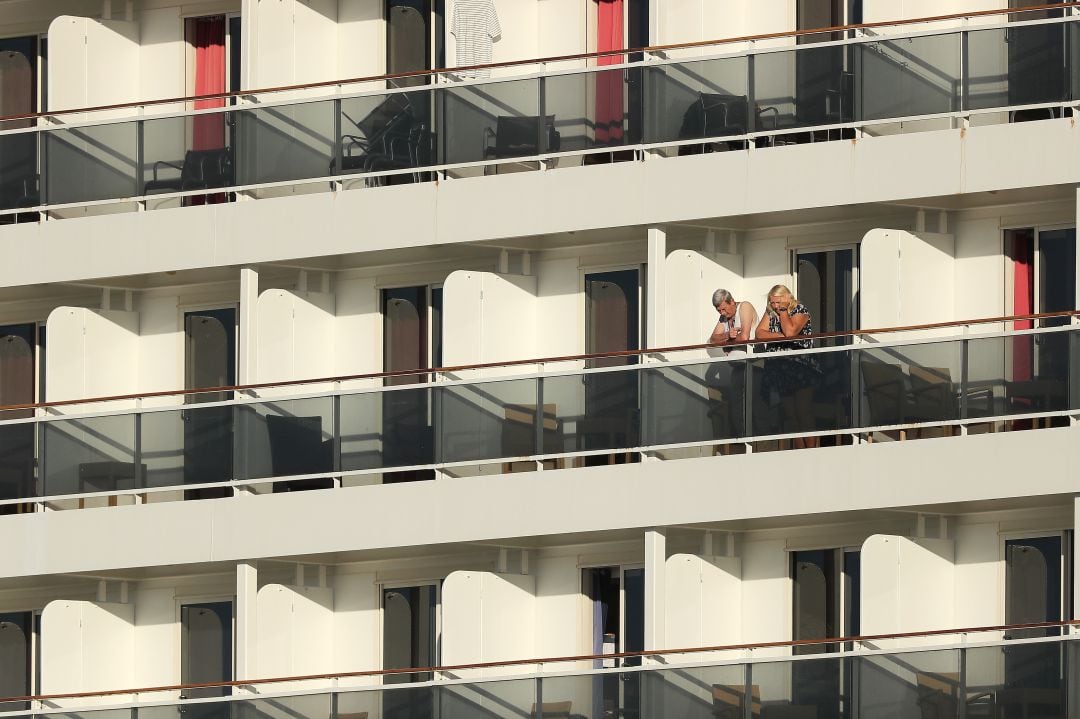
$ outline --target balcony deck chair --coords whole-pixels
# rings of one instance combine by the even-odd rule
[[[559,702],[545,702],[540,705],[538,713],[538,705],[533,703],[530,713],[530,719],[571,719],[571,715],[572,701],[561,701]]]
[[[712,714],[717,719],[744,719],[745,685],[724,685],[714,684],[711,691],[713,703]],[[755,684],[751,686],[750,699],[751,719],[759,719],[761,715],[761,709],[760,686]]]
[[[341,167],[337,169],[337,159],[332,161],[330,167],[331,174],[358,172],[373,172],[416,167],[421,164],[423,151],[430,136],[425,123],[417,117],[413,106],[406,94],[394,94],[387,97],[359,121],[353,123],[360,134],[344,134],[341,139],[342,146]]]
[[[224,188],[233,184],[232,157],[229,147],[203,150],[187,150],[183,162],[179,164],[165,161],[156,161],[152,167],[153,179],[145,183],[143,191],[145,195],[161,192],[180,192],[192,190],[207,190]],[[165,168],[171,168],[179,173],[176,177],[163,177],[158,174]]]
[[[959,674],[951,672],[936,673],[924,672],[916,672],[915,676],[916,680],[917,702],[920,709],[922,719],[952,719],[957,716],[957,700],[959,684]]]
[[[689,139],[721,137],[735,135],[742,135],[747,132],[748,98],[744,95],[732,95],[702,92],[694,102],[685,111],[678,136],[680,140]],[[742,141],[733,143],[707,143],[700,145],[680,145],[678,155],[687,155],[718,151],[726,149],[741,149],[746,145]]]
[[[910,380],[913,405],[913,417],[914,421],[929,422],[959,419],[959,400],[956,389],[951,379],[950,368],[939,368],[921,367],[912,365],[908,372]],[[947,426],[942,429],[944,436],[952,436],[952,426]]]
[[[906,376],[900,365],[867,358],[860,363],[863,381],[863,389],[869,408],[869,422],[870,426],[902,424],[911,421],[915,404],[908,390]],[[898,433],[901,440],[906,439],[906,431],[902,429]]]
[[[549,152],[557,152],[561,147],[561,135],[555,128],[554,115],[547,115],[542,118],[538,116],[497,116],[494,130],[487,125],[483,132],[483,160],[527,157]]]
[[[332,440],[323,440],[321,427],[322,416],[305,417],[268,415],[266,421],[269,440],[272,472],[273,476],[287,476],[301,474],[310,474],[333,471]],[[328,478],[297,480],[274,484],[273,491],[278,492],[333,488],[333,480]]]

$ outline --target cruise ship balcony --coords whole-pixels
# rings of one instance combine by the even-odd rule
[[[106,693],[4,698],[3,707],[19,708],[20,716],[93,719],[132,714],[167,717],[185,714],[212,719],[242,715],[304,719],[479,717],[491,719],[602,719],[610,717],[724,719],[855,719],[875,717],[927,717],[950,719],[969,717],[1072,717],[1077,699],[1077,640],[1071,623],[1045,623],[897,635],[891,634],[825,640],[691,648],[426,667],[421,671],[394,670],[333,673],[246,681],[132,688]],[[163,696],[186,691],[185,702]]]
[[[187,394],[212,401],[150,405],[158,397],[137,395],[44,403],[34,417],[15,407],[0,425],[3,447],[4,509],[15,515],[0,522],[5,577],[143,567],[165,547],[179,564],[384,548],[745,520],[829,512],[901,510],[960,502],[1043,501],[1076,489],[1068,472],[1080,403],[1076,327],[1059,323],[1073,312],[1041,318],[1058,326],[934,337],[875,340],[880,331],[833,336],[834,347],[732,358],[657,359],[693,349],[673,348],[489,365],[194,390]],[[813,387],[778,382],[796,363],[814,370]],[[622,494],[638,500],[599,515],[593,509]],[[164,544],[131,544],[130,539],[151,526]],[[1045,471],[1028,475],[1032,456],[1046,457]],[[259,529],[280,524],[294,529],[279,536]],[[753,483],[723,481],[723,476],[757,478]],[[696,502],[669,502],[671,496],[698,497]],[[782,451],[823,445],[819,451]],[[407,527],[393,518],[411,516]]]
[[[1030,188],[1064,189],[1080,181],[1073,158],[1080,148],[1073,120],[1078,72],[1067,50],[1079,25],[1075,16],[1051,14],[1043,19],[956,28],[957,18],[916,30],[904,24],[839,40],[827,32],[812,43],[773,46],[763,39],[749,51],[725,43],[610,56],[619,63],[563,69],[597,60],[593,54],[539,64],[543,71],[514,77],[514,64],[492,79],[459,79],[450,71],[431,71],[429,84],[387,90],[387,76],[227,96],[232,105],[175,112],[176,101],[32,115],[32,125],[0,132],[5,156],[26,158],[0,166],[0,186],[38,190],[0,194],[0,215],[18,223],[2,233],[23,251],[0,271],[0,280],[10,286],[105,277],[116,273],[115,258],[126,258],[125,272],[138,273],[296,259],[301,236],[304,257],[333,257],[353,252],[522,238],[679,222],[733,225],[737,218],[826,207],[880,205],[950,211],[1030,192]],[[212,151],[195,147],[193,129],[207,124],[227,129],[225,145]],[[622,111],[603,117],[597,99],[609,87]],[[598,186],[618,202],[585,201]],[[148,237],[169,252],[148,251]],[[54,220],[100,214],[77,223]],[[84,252],[87,233],[96,251]],[[1002,17],[977,15],[982,24]]]

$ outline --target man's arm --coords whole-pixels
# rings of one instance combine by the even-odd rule
[[[709,344],[725,344],[729,341],[728,322],[724,319],[721,318],[713,329],[708,341]]]

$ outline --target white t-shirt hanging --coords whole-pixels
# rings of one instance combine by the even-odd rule
[[[456,65],[460,67],[487,64],[492,62],[492,43],[501,36],[501,29],[493,0],[456,0],[451,26],[451,32],[456,38]],[[473,70],[457,73],[463,77],[489,77],[490,70]]]

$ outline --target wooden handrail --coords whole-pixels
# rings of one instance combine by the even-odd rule
[[[814,639],[778,641],[600,654],[590,654],[411,668],[369,670],[189,684],[177,684],[99,691],[0,697],[0,703],[100,697],[212,688],[239,687],[295,682],[441,672],[442,673],[482,669],[644,657],[668,656],[672,655],[783,648],[968,634],[1025,630],[1061,628],[1080,625],[1080,619],[1052,622],[1044,622],[946,629]]]
[[[810,29],[754,34],[709,40],[666,44],[606,51],[592,52],[482,64],[339,79],[312,83],[269,87],[228,92],[177,97],[20,114],[0,117],[0,123],[49,117],[219,99],[224,100],[237,97],[314,89],[364,83],[405,79],[474,71],[644,53],[654,53],[774,39],[791,38],[820,34],[937,22],[959,19],[1073,8],[1080,6],[1080,0],[1069,1],[1017,8],[1001,8],[895,20],[870,22]]]
[[[218,392],[239,392],[263,389],[380,379],[529,365],[641,356],[707,349],[748,347],[778,342],[778,340],[751,340],[742,343],[712,344],[708,343],[599,353],[536,358],[385,372],[378,372],[305,379],[147,392],[9,405],[0,405],[0,422],[4,419],[1,413],[6,412],[90,404],[96,403],[185,396]],[[1080,310],[1003,316],[882,328],[863,329],[812,334],[800,338],[815,340],[961,327],[972,325],[1080,316]]]

